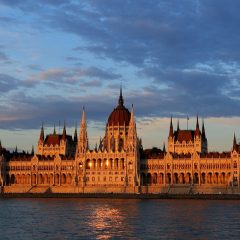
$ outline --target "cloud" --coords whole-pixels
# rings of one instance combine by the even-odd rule
[[[13,62],[7,54],[3,51],[1,49],[4,49],[4,47],[0,45],[0,59],[0,63],[7,64],[12,64]]]
[[[26,73],[26,77],[21,82],[21,88],[28,88],[26,96],[19,97],[19,103],[21,111],[11,105],[12,115],[5,115],[13,118],[22,113],[29,117],[28,126],[36,126],[37,117],[50,120],[68,115],[72,120],[76,118],[76,112],[84,104],[89,111],[89,118],[93,120],[104,121],[117,102],[119,84],[117,80],[126,79],[127,90],[124,94],[126,99],[126,104],[134,103],[137,117],[168,117],[172,114],[179,117],[187,115],[194,116],[198,113],[203,116],[239,116],[240,68],[239,22],[240,18],[238,11],[240,3],[236,1],[230,4],[220,0],[215,2],[203,0],[199,1],[192,1],[182,0],[180,5],[168,0],[158,1],[148,0],[128,1],[124,4],[120,1],[105,0],[99,1],[60,1],[60,5],[55,1],[0,1],[11,9],[28,13],[24,22],[30,29],[37,24],[42,27],[36,29],[37,38],[40,43],[43,36],[50,39],[55,34],[60,32],[68,39],[74,39],[71,46],[66,45],[69,49],[73,49],[77,57],[73,56],[64,58],[67,62],[33,65],[25,63],[28,69],[34,70],[34,74]],[[12,78],[9,83],[5,80],[1,83],[5,92],[10,90],[11,83],[18,88],[20,83]],[[32,97],[29,88],[35,89],[35,93],[41,92],[43,96]],[[75,94],[68,98],[70,94],[65,92],[71,88],[80,95]],[[51,94],[49,89],[62,89],[62,95],[58,92]],[[4,52],[0,52],[0,60],[5,61],[7,57]],[[78,61],[82,64],[78,66],[70,64]],[[57,45],[54,38],[49,46]],[[20,122],[19,126],[26,127],[27,123]],[[66,49],[63,56],[70,56]],[[34,105],[38,108],[39,113],[35,112]],[[109,96],[110,89],[114,93]],[[30,118],[33,114],[36,118]]]
[[[0,61],[5,61],[9,60],[5,53],[1,52],[0,53]]]
[[[0,93],[2,94],[10,91],[14,89],[18,88],[19,84],[19,80],[17,80],[17,79],[6,74],[0,74]]]
[[[121,76],[120,74],[116,74],[111,72],[112,71],[103,70],[96,67],[82,68],[76,67],[78,68],[53,68],[46,70],[40,71],[39,73],[31,75],[27,80],[23,81],[23,82],[27,87],[31,87],[37,84],[50,84],[59,85],[59,83],[68,84],[75,84],[79,83],[86,86],[100,86],[100,80],[114,80],[120,78]],[[93,80],[92,79],[93,77],[99,79]]]

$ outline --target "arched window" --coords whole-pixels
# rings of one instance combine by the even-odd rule
[[[133,169],[132,162],[129,162],[129,168],[131,171],[132,167]]]
[[[123,151],[122,150],[124,146],[124,140],[121,138],[119,138],[119,148],[118,146],[119,151]]]
[[[115,151],[115,141],[114,136],[112,136],[110,142],[110,147],[112,151]]]
[[[238,162],[234,161],[234,168],[237,168],[237,163]]]

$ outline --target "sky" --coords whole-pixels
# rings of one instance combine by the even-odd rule
[[[79,125],[83,106],[85,106],[90,142],[93,147],[103,134],[108,116],[117,104],[120,86],[122,83],[125,105],[129,108],[133,103],[137,124],[138,136],[142,138],[144,147],[156,146],[161,148],[168,136],[170,116],[173,115],[175,128],[178,118],[182,129],[187,127],[187,116],[189,116],[189,128],[195,128],[197,113],[200,119],[205,119],[205,125],[210,151],[227,151],[231,149],[234,131],[240,140],[240,43],[239,13],[240,0],[134,0],[94,0],[0,0],[0,138],[3,145],[10,149],[17,145],[19,149],[29,150],[37,143],[42,122],[46,133],[51,133],[55,123],[60,133],[65,120],[68,134],[73,134],[74,127]]]

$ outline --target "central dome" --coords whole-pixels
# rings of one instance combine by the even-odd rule
[[[108,125],[111,126],[128,126],[130,121],[130,117],[131,115],[128,109],[124,106],[124,102],[122,94],[122,90],[120,90],[120,94],[118,104],[118,106],[113,110],[108,119]]]

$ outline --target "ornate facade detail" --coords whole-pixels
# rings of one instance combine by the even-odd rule
[[[178,193],[175,191],[183,191],[180,193],[209,193],[216,192],[232,193],[240,188],[240,147],[234,133],[233,146],[230,151],[221,153],[215,152],[209,153],[204,123],[203,121],[201,131],[197,117],[195,130],[181,130],[178,122],[176,132],[174,130],[171,116],[167,150],[164,143],[163,150],[157,148],[143,149],[142,140],[138,138],[133,106],[130,113],[125,106],[121,89],[117,105],[108,117],[104,134],[94,149],[90,149],[88,144],[87,121],[84,107],[82,113],[82,117],[78,136],[76,127],[73,136],[68,135],[65,123],[61,134],[57,134],[55,128],[52,134],[45,135],[44,128],[42,124],[37,146],[36,153],[20,153],[16,150],[11,153],[4,148],[0,141],[0,182],[6,192],[28,192],[33,193],[37,192],[80,193],[86,192],[99,193],[111,192],[124,193]]]
[[[181,153],[186,154],[190,153],[192,154],[195,152],[203,153],[207,153],[208,151],[208,144],[205,132],[205,130],[204,121],[202,124],[202,132],[200,131],[198,118],[197,116],[196,129],[194,130],[181,130],[179,126],[179,120],[178,122],[177,131],[173,132],[173,128],[172,117],[170,123],[170,127],[168,141],[168,151],[172,153],[183,154]]]

